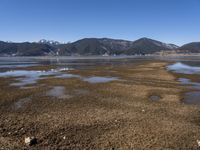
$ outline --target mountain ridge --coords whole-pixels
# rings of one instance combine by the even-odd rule
[[[50,41],[43,39],[37,42],[24,42],[20,43],[0,41],[0,56],[62,56],[83,55],[139,55],[154,54],[163,51],[169,51],[173,50],[174,51],[178,50],[180,54],[181,53],[200,53],[200,42],[194,42],[186,44],[180,47],[174,44],[170,44],[144,37],[134,41],[125,40],[121,39],[101,38],[87,38],[81,39],[71,43],[66,44],[51,40]]]
[[[200,53],[200,42],[190,42],[192,43],[185,44],[177,49],[181,50],[182,52],[189,53]]]

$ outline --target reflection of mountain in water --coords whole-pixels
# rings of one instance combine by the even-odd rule
[[[168,69],[173,71],[177,73],[190,74],[200,74],[200,67],[196,66],[191,66],[184,64],[180,62],[176,63],[172,65],[168,66]]]

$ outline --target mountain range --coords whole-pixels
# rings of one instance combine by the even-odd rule
[[[93,55],[139,55],[154,54],[160,52],[171,51],[179,53],[200,53],[200,42],[195,42],[184,45],[180,47],[174,44],[169,44],[155,40],[147,38],[142,38],[135,41],[131,41],[115,39],[103,38],[85,38],[72,43],[60,43],[56,41],[41,40],[38,42],[29,43],[31,42],[16,43],[12,42],[6,42],[0,41],[0,56],[63,56],[82,55],[86,56]]]

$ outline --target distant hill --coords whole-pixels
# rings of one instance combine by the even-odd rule
[[[23,43],[18,43],[4,42],[0,41],[0,55],[3,56],[35,56],[53,55],[55,54],[55,48],[46,44],[36,43],[31,43],[27,42]]]
[[[94,38],[84,38],[86,39],[79,40],[73,43],[62,45],[58,48],[60,48],[60,54],[63,55],[70,55],[74,54],[85,55],[102,55],[106,53],[111,55],[114,54],[121,54],[129,48],[132,44],[132,42],[130,41],[121,40],[117,40],[105,38],[100,39]]]
[[[170,51],[174,53],[200,53],[200,42],[196,42],[187,44],[180,47],[173,44],[169,44],[155,40],[147,38],[142,38],[135,41],[130,41],[117,39],[101,38],[85,38],[72,43],[64,44],[60,43],[56,41],[41,40],[38,42],[31,43],[29,42],[20,43],[6,42],[0,41],[0,56],[53,56],[57,55],[61,56],[82,55],[86,56],[91,55],[142,55],[149,54],[170,53]]]
[[[186,44],[182,46],[179,48],[177,49],[180,50],[181,52],[188,53],[200,53],[200,42],[191,42],[193,43]]]
[[[137,54],[151,54],[155,52],[157,52],[161,50],[170,50],[178,48],[176,45],[163,43],[158,41],[146,38],[143,38],[133,42],[133,41],[120,40],[104,38],[100,39],[94,38],[86,38],[67,45],[62,45],[60,48],[60,54],[63,55],[71,55],[75,54],[86,55],[102,55],[106,53],[107,54],[112,55],[117,54],[115,55],[124,54],[130,55]]]
[[[147,38],[142,38],[133,42],[131,47],[130,47],[126,53],[127,54],[150,54],[161,51],[162,50],[172,50],[177,48],[179,47],[173,44],[168,44],[158,41]]]

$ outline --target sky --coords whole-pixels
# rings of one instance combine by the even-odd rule
[[[182,45],[191,42],[200,41],[200,0],[1,0],[0,5],[0,40],[5,41],[21,42],[28,41],[33,42],[41,39],[54,40],[62,42],[72,42],[84,38],[89,38],[93,37],[100,38],[106,37],[109,38],[130,40],[132,41],[142,37],[146,37],[169,43],[173,43],[178,45]]]

